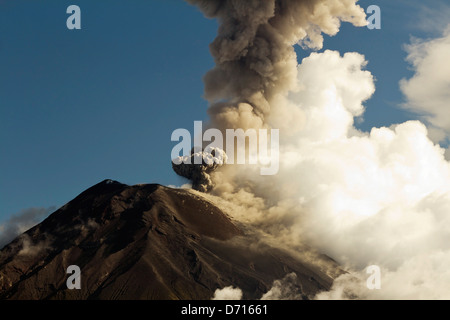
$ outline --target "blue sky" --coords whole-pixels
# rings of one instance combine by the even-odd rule
[[[193,129],[193,120],[207,120],[207,103],[202,99],[203,89],[202,77],[214,64],[207,45],[215,38],[217,25],[215,21],[204,18],[201,13],[181,0],[116,0],[64,1],[0,0],[0,222],[21,210],[34,207],[59,207],[93,184],[109,178],[129,184],[144,183],[177,184],[184,183],[171,169],[170,154],[173,144],[170,140],[171,132],[177,128]],[[429,18],[419,1],[364,0],[359,2],[363,9],[374,3],[382,9],[382,30],[370,30],[344,24],[336,37],[325,37],[325,49],[333,49],[341,52],[356,51],[364,54],[369,62],[367,67],[376,77],[377,92],[367,104],[364,120],[359,126],[363,131],[375,126],[386,126],[417,117],[398,107],[403,100],[398,83],[401,79],[413,75],[405,59],[404,44],[409,43],[411,36],[422,38],[435,36],[437,31],[432,28],[424,28],[422,22]],[[68,30],[66,26],[66,9],[71,3],[80,6],[82,14],[82,30]],[[299,60],[310,53],[297,48]],[[438,6],[441,1],[429,1],[429,6]]]

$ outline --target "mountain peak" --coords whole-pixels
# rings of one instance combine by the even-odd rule
[[[281,250],[259,244],[232,220],[218,207],[189,191],[150,184],[129,186],[113,180],[107,179],[91,187],[51,215],[41,223],[24,233],[0,251],[0,298],[7,299],[210,299],[216,289],[232,285],[240,287],[244,293],[244,299],[259,299],[271,286],[274,280],[283,278],[287,273],[296,272],[302,296],[311,297],[320,290],[328,289],[333,281],[327,275]],[[66,270],[69,265],[78,265],[81,270],[81,290],[68,290],[66,284],[67,275]]]
[[[106,179],[104,180],[99,184],[121,184],[121,183],[115,180],[110,179]]]

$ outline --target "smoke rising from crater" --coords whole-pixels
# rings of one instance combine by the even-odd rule
[[[209,147],[205,150],[197,152],[192,151],[190,156],[179,157],[178,159],[173,159],[172,163],[172,167],[175,173],[192,181],[192,188],[202,192],[208,192],[212,190],[214,186],[214,184],[211,178],[210,174],[218,168],[226,163],[227,157],[224,151],[219,148]]]
[[[218,36],[210,46],[217,65],[205,77],[205,96],[211,104],[209,111],[212,126],[223,130],[229,128],[280,128],[280,168],[278,176],[261,177],[257,166],[225,166],[209,175],[215,185],[212,193],[234,204],[234,218],[253,224],[285,245],[296,248],[305,243],[332,257],[349,270],[351,275],[340,276],[331,292],[321,294],[318,298],[449,298],[450,273],[446,265],[450,258],[450,164],[444,157],[445,150],[430,139],[428,127],[417,120],[361,132],[354,127],[355,118],[364,115],[364,102],[375,93],[374,77],[366,68],[367,62],[362,54],[330,51],[310,54],[299,62],[293,48],[295,44],[316,48],[322,47],[322,33],[333,35],[338,32],[341,21],[348,21],[357,26],[365,25],[363,10],[353,1],[203,1],[187,0],[199,7],[207,16],[219,19]],[[365,287],[364,268],[371,264],[380,265],[382,272],[382,289],[370,291]],[[427,61],[431,53],[440,60],[432,64],[448,66],[443,47],[429,41],[432,51],[423,51],[419,61]],[[420,106],[422,110],[433,110],[435,114],[445,113],[441,105]],[[440,88],[450,81],[449,75],[440,74],[435,85]],[[425,63],[415,65],[418,76],[423,75]],[[421,104],[434,102],[426,99],[427,93],[421,91]],[[404,81],[403,90],[408,88]]]
[[[250,0],[246,1],[232,0],[186,0],[201,9],[207,17],[219,19],[218,35],[210,46],[210,50],[215,60],[216,66],[205,75],[205,97],[212,103],[209,111],[213,127],[221,129],[226,128],[260,128],[268,125],[267,117],[271,112],[272,98],[296,88],[297,70],[296,72],[297,58],[293,46],[298,43],[311,48],[321,48],[323,41],[322,32],[332,36],[338,32],[341,21],[347,21],[359,26],[366,25],[364,10],[356,5],[356,0]]]

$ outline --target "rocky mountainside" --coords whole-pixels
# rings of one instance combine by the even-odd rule
[[[128,186],[112,180],[106,180],[86,190],[42,222],[18,237],[0,251],[0,299],[211,299],[216,289],[232,285],[242,289],[244,299],[258,299],[271,288],[274,280],[280,279],[293,272],[297,275],[295,287],[302,298],[312,298],[318,291],[329,289],[333,280],[315,267],[282,250],[265,245],[254,245],[254,240],[235,222],[216,206],[187,190],[174,189],[155,184]],[[67,289],[66,281],[70,275],[66,273],[68,265],[78,265],[81,271],[81,289]]]

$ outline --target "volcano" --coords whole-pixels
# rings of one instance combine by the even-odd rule
[[[211,299],[215,290],[230,286],[239,287],[243,293],[243,299],[258,299],[271,288],[274,281],[292,273],[296,273],[295,288],[302,299],[310,299],[320,291],[330,289],[332,278],[315,266],[284,250],[262,243],[256,244],[254,238],[243,225],[233,220],[222,210],[196,193],[189,190],[169,188],[156,184],[150,184],[129,186],[112,180],[106,180],[83,192],[74,199],[53,213],[44,221],[20,235],[0,251],[0,299],[82,299],[95,299],[108,300],[115,299],[188,300]],[[66,282],[69,276],[66,271],[69,265],[77,265],[81,271],[81,289],[68,289]]]

